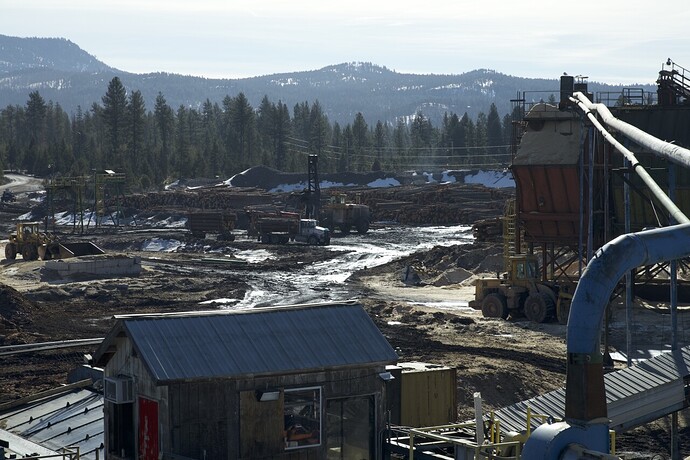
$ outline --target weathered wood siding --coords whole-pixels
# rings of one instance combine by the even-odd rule
[[[380,432],[384,428],[385,420],[382,394],[384,383],[377,375],[385,370],[385,365],[376,367],[326,371],[312,373],[238,379],[220,379],[202,382],[182,382],[169,385],[167,422],[171,443],[161,450],[170,458],[174,456],[208,460],[236,458],[255,459],[263,458],[301,460],[326,459],[326,444],[327,422],[325,409],[328,399],[367,395],[374,395],[375,405],[375,432]],[[321,445],[286,451],[284,445],[283,390],[320,386],[322,398],[320,407],[322,424]],[[257,402],[255,393],[257,389],[281,390],[279,401]],[[161,413],[161,419],[167,417]]]
[[[136,354],[131,341],[125,337],[118,337],[116,341],[116,351],[104,369],[104,377],[112,377],[125,376],[134,378],[134,393],[135,397],[133,423],[135,428],[134,433],[139,433],[138,421],[139,417],[136,398],[142,396],[158,402],[159,406],[159,441],[161,446],[167,445],[169,441],[163,421],[168,410],[168,395],[167,388],[156,386],[150,377],[143,363]],[[111,418],[112,403],[106,402],[104,406],[104,417],[105,451],[109,453],[109,422]],[[138,441],[138,435],[135,440],[135,446]]]

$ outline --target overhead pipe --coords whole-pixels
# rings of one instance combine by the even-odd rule
[[[670,142],[663,141],[653,136],[630,124],[620,120],[613,116],[608,108],[605,104],[597,103],[593,103],[581,92],[574,92],[571,100],[587,108],[582,110],[586,113],[590,111],[595,111],[606,125],[616,130],[639,145],[648,149],[670,161],[686,168],[690,168],[690,150],[674,144]]]
[[[610,297],[620,278],[634,267],[690,256],[690,224],[680,224],[674,226],[655,229],[620,236],[597,250],[584,272],[573,296],[567,329],[567,370],[565,412],[565,421],[541,425],[532,432],[522,451],[522,458],[551,460],[571,458],[578,459],[583,458],[573,451],[573,446],[604,453],[609,452],[609,428],[603,372],[603,362],[599,341],[604,314]]]
[[[606,124],[613,127],[613,121],[617,125],[622,124],[626,126],[627,136],[636,142],[648,147],[654,144],[660,144],[654,148],[654,152],[690,169],[690,151],[681,147],[659,140],[623,122],[614,118],[604,104],[592,104],[585,95],[577,91],[571,99],[584,113],[605,139],[630,162],[632,168],[638,175],[675,221],[681,223],[690,223],[690,219],[678,208],[642,166],[633,153],[614,138],[599,121],[592,111],[596,111],[598,115],[605,114],[612,119]],[[668,146],[674,147],[673,152],[678,152],[678,157],[672,156]]]
[[[662,157],[666,155],[675,163],[690,167],[690,151],[656,139],[612,117],[605,106],[592,103],[579,91],[570,99],[579,107],[607,141],[622,154],[668,212],[677,225],[622,235],[598,249],[583,272],[572,300],[567,329],[567,364],[565,421],[538,427],[524,445],[523,458],[556,459],[580,457],[571,447],[575,444],[601,452],[608,452],[608,418],[603,373],[603,360],[599,340],[606,307],[618,281],[637,266],[650,265],[690,256],[690,220],[685,216],[642,167],[633,154],[607,132],[592,112],[594,110],[607,120],[608,125],[614,127],[639,144],[650,148]]]
[[[606,423],[607,411],[603,375],[602,355],[598,345],[604,313],[615,286],[627,271],[639,266],[649,265],[690,256],[690,224],[685,223],[677,225],[623,235],[616,238],[599,249],[587,266],[573,296],[567,328],[567,366],[565,419],[581,423],[590,423],[600,419]]]

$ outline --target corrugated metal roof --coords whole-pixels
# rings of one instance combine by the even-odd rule
[[[183,380],[235,377],[247,375],[286,373],[377,363],[390,363],[398,360],[395,352],[360,305],[348,303],[248,310],[231,314],[127,318],[121,319],[124,328],[154,380],[160,383]]]
[[[80,446],[80,458],[89,460],[96,459],[96,450],[100,450],[104,440],[103,435],[103,398],[100,393],[89,389],[78,389],[38,400],[0,414],[0,425],[7,431],[26,440],[53,451],[69,446]],[[10,451],[14,447],[10,440]],[[99,458],[103,458],[102,450]]]
[[[690,376],[690,347],[685,347],[677,351],[663,354],[632,367],[604,375],[608,416],[610,420],[610,429],[617,431],[624,431],[651,421],[687,406],[683,379]],[[500,422],[502,431],[520,431],[526,429],[526,416],[528,406],[534,414],[542,414],[550,416],[557,420],[565,417],[565,389],[560,389],[495,411],[495,416]],[[533,419],[532,429],[541,424],[541,419]]]

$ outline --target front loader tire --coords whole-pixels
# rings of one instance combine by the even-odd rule
[[[482,313],[484,317],[491,318],[498,318],[507,319],[509,312],[506,297],[498,293],[491,293],[486,295],[482,302]]]
[[[526,300],[525,299],[524,312],[525,316],[530,320],[536,323],[542,323],[548,320],[554,314],[555,306],[552,298],[548,295],[544,293],[530,294]]]
[[[31,261],[39,259],[38,258],[38,252],[36,247],[32,245],[26,244],[25,244],[22,249],[22,258],[27,261]]]

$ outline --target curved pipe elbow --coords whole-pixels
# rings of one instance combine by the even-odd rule
[[[598,341],[606,306],[617,283],[627,272],[637,267],[686,257],[690,256],[690,223],[672,226],[623,235],[611,241],[598,250],[584,271],[573,297],[567,329],[567,353],[591,354],[597,351]]]

